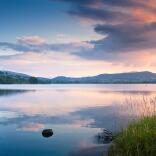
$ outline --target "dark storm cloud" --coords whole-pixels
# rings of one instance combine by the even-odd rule
[[[72,5],[71,10],[68,11],[69,14],[77,16],[85,19],[85,18],[89,19],[105,21],[112,21],[112,22],[120,20],[128,20],[129,18],[129,16],[127,14],[123,13],[111,8],[110,6],[105,5],[103,5],[108,3],[112,4],[108,1],[104,1],[106,2],[104,4],[102,0],[83,0],[85,1],[79,0],[76,1],[72,0],[61,0],[59,1],[72,2],[70,3],[74,5]],[[100,4],[102,7],[103,8],[99,8]]]
[[[142,48],[155,48],[155,35],[154,35],[156,32],[156,23],[148,24],[136,24],[136,25],[125,23],[127,24],[108,25],[97,25],[95,28],[95,32],[105,35],[109,34],[108,35],[107,37],[100,41],[95,42],[96,45],[97,43],[97,46],[103,47],[105,50],[114,52],[112,51],[131,50],[136,50]],[[110,48],[109,46],[110,43]],[[105,44],[106,43],[108,44]]]
[[[75,54],[82,57],[92,59],[100,59],[115,60],[114,56],[120,53],[130,53],[135,52],[135,53],[139,52],[143,50],[155,49],[156,47],[156,0],[148,0],[150,1],[144,0],[139,1],[137,0],[59,0],[61,1],[70,3],[72,7],[71,8],[68,13],[71,15],[79,17],[84,21],[90,20],[97,24],[94,25],[94,31],[104,36],[103,39],[96,41],[92,41],[95,47],[91,50],[81,51]]]
[[[42,52],[46,51],[59,52],[68,52],[83,58],[92,59],[100,59],[109,61],[122,59],[121,56],[126,53],[126,54],[141,53],[141,51],[155,49],[156,47],[156,0],[95,0],[57,0],[66,4],[70,4],[70,9],[68,10],[68,14],[80,18],[80,20],[84,21],[88,24],[94,26],[94,31],[104,37],[100,40],[85,42],[84,43],[93,45],[95,47],[93,48],[88,47],[83,44],[78,46],[79,43],[74,43],[50,44],[45,42],[40,37],[34,37],[20,38],[17,43],[0,42],[0,48],[7,49],[12,49],[19,52]],[[56,1],[56,0],[51,0],[51,2]],[[29,44],[32,42],[34,44]]]
[[[139,0],[141,1],[137,0],[60,0],[58,1],[69,2],[75,5],[77,5],[88,6],[92,4],[92,5],[103,4],[113,6],[129,7],[147,7],[151,8],[151,4],[154,4],[155,2],[155,0]],[[54,0],[50,0],[52,1]]]
[[[105,10],[96,8],[80,7],[78,8],[80,9],[74,10],[69,11],[69,14],[74,15],[80,17],[86,18],[87,19],[91,19],[99,21],[104,21],[102,20],[112,23],[113,21],[113,23],[117,22],[116,23],[121,20],[126,20],[127,22],[128,18],[130,20],[128,15],[124,14],[120,12],[114,11],[110,12],[109,10]]]

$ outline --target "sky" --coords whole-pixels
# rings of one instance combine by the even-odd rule
[[[75,0],[0,0],[0,70],[6,70],[24,73],[36,76],[53,77],[61,75],[77,77],[84,76],[95,75],[103,73],[114,73],[136,71],[147,71],[156,72],[156,0]]]

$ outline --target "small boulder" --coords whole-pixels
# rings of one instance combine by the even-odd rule
[[[98,143],[99,143],[102,144],[100,143],[104,144],[109,143],[113,140],[113,136],[112,132],[109,131],[105,129],[103,129],[103,130],[100,134],[99,132],[97,136],[96,136]]]
[[[47,138],[52,136],[53,134],[53,133],[52,129],[46,129],[42,131],[42,136]]]

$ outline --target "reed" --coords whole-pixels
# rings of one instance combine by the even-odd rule
[[[123,129],[117,134],[116,135],[111,146],[110,147],[108,152],[108,156],[155,156],[156,154],[156,98],[150,99],[146,99],[144,98],[141,104],[142,106],[142,112],[137,120],[133,120],[133,122],[129,123],[128,127]],[[136,111],[136,104],[132,103],[132,100],[130,105],[129,106]]]

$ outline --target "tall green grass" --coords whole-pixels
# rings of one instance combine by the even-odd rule
[[[142,106],[144,110],[140,118],[136,120],[129,124],[127,128],[121,130],[121,132],[116,135],[114,140],[108,152],[108,156],[156,156],[156,117],[155,100],[150,100],[150,108],[151,108],[152,105],[152,109],[150,109],[149,108],[149,102],[147,105],[147,101],[144,101],[142,105]],[[133,107],[133,104],[130,106]]]
[[[116,136],[114,141],[112,145],[109,150],[108,155],[111,156],[156,156],[156,116],[151,116],[153,117],[146,117],[135,123],[131,123],[129,126]]]

